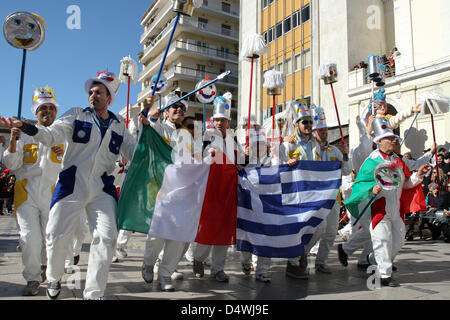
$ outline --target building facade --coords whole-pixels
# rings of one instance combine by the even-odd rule
[[[239,0],[204,0],[201,8],[195,10],[192,17],[182,15],[177,26],[166,60],[163,72],[168,81],[168,90],[162,94],[175,93],[180,96],[194,90],[197,83],[208,76],[213,79],[223,72],[230,70],[231,75],[216,83],[218,96],[230,91],[233,95],[232,108],[233,123],[235,126],[237,111],[238,79],[239,12]],[[141,23],[144,29],[140,42],[143,46],[143,50],[140,54],[140,62],[143,68],[138,81],[142,83],[142,90],[138,96],[138,104],[141,104],[152,91],[150,86],[151,78],[158,73],[163,56],[175,21],[176,13],[172,11],[172,2],[165,0],[155,0],[143,17]],[[187,115],[193,116],[198,120],[203,120],[203,104],[199,103],[193,94],[188,100],[190,106]],[[213,105],[206,105],[207,118],[212,117]]]
[[[395,113],[420,103],[422,94],[435,93],[450,97],[449,71],[450,45],[448,39],[450,2],[441,0],[420,1],[416,0],[251,0],[241,4],[241,11],[254,12],[250,19],[241,20],[241,42],[249,33],[259,33],[267,39],[269,53],[258,60],[253,89],[252,109],[260,122],[271,115],[272,100],[262,87],[264,72],[272,68],[286,73],[286,88],[276,101],[278,113],[291,100],[299,100],[324,107],[331,135],[330,142],[339,140],[338,120],[331,87],[321,81],[318,73],[320,65],[332,62],[338,64],[338,82],[333,85],[335,97],[344,134],[353,148],[359,144],[359,133],[356,123],[356,117],[365,115],[372,93],[372,84],[366,79],[367,69],[360,65],[372,54],[382,57],[386,68],[385,88],[390,111]],[[429,115],[419,116],[403,147],[403,152],[410,151],[416,156],[432,145],[432,129]],[[239,114],[247,114],[249,102],[249,63],[241,60]],[[449,114],[435,115],[437,143],[449,148],[450,127],[446,125]],[[400,125],[399,133],[404,137],[412,122],[413,117]],[[399,50],[392,66],[389,58],[394,47]]]

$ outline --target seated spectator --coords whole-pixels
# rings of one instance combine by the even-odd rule
[[[428,186],[432,183],[437,184],[438,181],[437,176],[437,171],[435,167],[431,172],[431,176],[428,176],[423,179],[423,190],[425,195],[428,195],[430,191]],[[445,192],[447,185],[447,177],[442,168],[439,168],[439,177],[440,189]]]

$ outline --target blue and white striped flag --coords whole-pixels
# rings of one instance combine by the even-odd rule
[[[247,169],[240,172],[239,181],[237,230],[237,250],[246,251],[262,257],[285,258],[292,258],[301,256],[304,252],[304,248],[310,241],[318,225],[326,218],[336,201],[341,183],[341,162],[299,161],[298,165],[292,168],[286,165],[262,168]]]

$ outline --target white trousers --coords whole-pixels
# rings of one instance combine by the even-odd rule
[[[111,196],[103,192],[94,192],[87,202],[65,202],[64,200],[55,204],[50,213],[50,217],[47,229],[47,253],[48,257],[47,280],[53,282],[60,281],[64,273],[64,264],[68,249],[73,240],[74,234],[79,225],[80,215],[86,213],[92,237],[86,279],[86,283],[84,293],[84,298],[89,299],[97,299],[104,296],[107,283],[109,270],[118,234],[116,219],[117,219],[117,203]]]
[[[377,263],[377,267],[380,274],[381,278],[386,278],[391,277],[392,271],[392,265],[393,261],[403,245],[405,241],[405,224],[399,215],[393,216],[387,214],[384,219],[376,225],[375,229],[370,229],[375,259]]]
[[[355,252],[360,249],[362,249],[362,253],[360,255],[358,259],[358,263],[363,264],[367,264],[367,257],[372,251],[372,241],[370,232],[371,224],[371,216],[369,212],[366,212],[355,227],[353,227],[352,233],[349,239],[342,246],[345,253],[350,256]],[[351,216],[350,224],[353,225],[356,219]]]
[[[327,217],[320,224],[316,229],[315,232],[310,241],[304,248],[304,254],[310,253],[313,247],[320,241],[319,247],[317,253],[316,264],[326,264],[328,257],[330,251],[333,246],[337,233],[339,221],[340,204],[337,200]],[[298,266],[300,257],[288,259],[291,265]]]
[[[28,282],[33,281],[41,281],[41,266],[47,265],[47,261],[45,236],[45,232],[49,217],[49,211],[40,209],[31,201],[27,201],[17,209],[17,221],[19,229],[19,233],[20,237],[19,241],[22,252],[22,261],[24,266],[23,275],[24,279]]]
[[[225,266],[227,253],[229,246],[217,246],[205,245],[197,243],[194,250],[194,258],[195,260],[203,263],[209,255],[212,248],[212,254],[211,258],[212,262],[211,269],[211,275],[214,275],[221,271],[223,271]]]
[[[120,230],[119,233],[117,241],[117,248],[120,249],[126,249],[129,241],[130,241],[132,235],[132,231],[124,230]]]
[[[255,257],[257,258],[256,269],[256,275],[258,275],[262,274],[267,276],[268,272],[270,268],[271,260],[271,258],[256,256],[253,255],[249,252],[241,252],[241,259],[242,263],[249,264],[251,264],[253,259],[251,258]]]
[[[164,251],[158,270],[158,277],[170,277],[175,270],[185,251],[186,243],[178,241],[170,240],[159,238],[155,238],[147,236],[145,249],[144,256],[144,264],[154,266],[162,250]]]
[[[74,257],[80,255],[82,247],[83,242],[85,238],[89,231],[88,223],[87,222],[86,215],[84,214],[80,215],[79,225],[76,229],[76,230],[74,234],[73,244],[69,245],[69,249],[68,254],[66,258],[65,265],[66,268],[69,268],[73,265],[74,261]]]

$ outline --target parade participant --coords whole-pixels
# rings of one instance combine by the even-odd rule
[[[57,138],[48,147],[34,137],[26,134],[21,134],[20,130],[12,127],[9,147],[4,153],[4,163],[13,173],[16,177],[14,206],[20,233],[20,244],[22,252],[22,261],[24,266],[23,275],[27,283],[24,293],[25,296],[33,296],[38,294],[41,281],[45,280],[45,274],[47,262],[47,256],[45,250],[46,229],[49,218],[49,208],[56,181],[61,168],[61,159],[64,152],[63,139]],[[47,87],[38,89],[34,92],[33,99],[32,112],[37,117],[37,126],[49,127],[54,123],[59,107],[55,98],[55,93],[52,88]]]
[[[422,104],[418,104],[417,106],[408,108],[408,109],[400,111],[395,115],[388,114],[388,107],[386,102],[386,98],[385,89],[383,88],[378,91],[374,96],[374,101],[372,104],[372,98],[369,107],[369,111],[368,116],[372,115],[372,108],[374,108],[375,114],[378,117],[385,117],[387,118],[391,128],[394,130],[398,128],[401,122],[412,116],[415,113],[420,113],[422,106]]]
[[[280,157],[281,163],[287,164],[292,167],[296,166],[299,160],[311,160],[309,161],[319,160],[320,145],[314,138],[312,134],[312,129],[314,122],[309,107],[296,103],[292,104],[296,111],[296,117],[294,121],[296,132],[292,142],[284,142],[280,148]],[[286,276],[299,279],[308,279],[307,258],[307,252],[305,249],[305,253],[301,257],[297,258],[287,259]]]
[[[246,158],[248,158],[246,168],[265,167],[272,165],[272,160],[270,154],[270,148],[263,132],[260,134],[255,136],[249,140],[250,147],[245,149]],[[250,275],[253,265],[255,272],[255,279],[260,282],[267,283],[271,282],[271,279],[268,274],[270,268],[271,258],[256,256],[249,252],[241,251],[241,264],[242,270],[245,275]]]
[[[236,153],[240,150],[236,139],[231,137],[229,131],[231,123],[231,93],[227,93],[222,96],[218,97],[214,100],[214,111],[212,119],[215,130],[213,130],[210,134],[206,135],[203,148],[206,152],[210,154],[216,159],[219,152],[229,155],[233,152],[234,160],[238,159]],[[226,261],[227,253],[229,246],[211,245],[206,245],[197,243],[194,250],[194,254],[193,271],[196,276],[200,278],[204,276],[204,262],[212,251],[211,277],[220,282],[229,282],[229,277],[224,271]],[[230,149],[230,139],[234,143]],[[226,163],[227,159],[221,163]],[[218,159],[223,161],[223,158]]]
[[[315,263],[315,268],[317,272],[326,273],[331,273],[331,270],[326,265],[329,253],[334,243],[339,225],[339,218],[341,201],[341,197],[339,196],[326,219],[319,226],[310,242],[305,248],[305,252],[308,253],[313,246],[319,241],[320,242]],[[314,115],[313,135],[316,141],[320,144],[320,148],[318,160],[323,161],[340,161],[342,164],[342,175],[349,175],[352,171],[352,166],[348,156],[348,146],[342,146],[343,150],[343,154],[336,146],[331,146],[328,142],[328,128],[326,123],[326,119],[324,111],[322,107],[312,108]]]
[[[0,117],[0,125],[19,128],[24,132],[46,145],[53,145],[58,138],[63,137],[66,142],[66,152],[63,159],[62,168],[52,200],[47,230],[47,251],[48,259],[47,278],[49,282],[47,294],[50,299],[57,299],[61,290],[61,279],[64,272],[64,262],[80,215],[86,212],[93,239],[90,248],[85,288],[83,294],[85,299],[103,299],[107,283],[108,275],[117,237],[117,192],[114,186],[114,177],[110,176],[114,169],[115,163],[121,153],[130,159],[135,151],[136,142],[126,129],[125,122],[107,109],[113,104],[121,82],[113,72],[100,72],[96,78],[90,79],[85,83],[85,89],[91,106],[85,109],[77,108],[71,109],[50,127],[35,126],[12,118],[7,119]]]
[[[374,257],[377,264],[378,273],[381,278],[381,284],[385,286],[396,287],[400,284],[392,278],[392,263],[403,244],[405,235],[404,215],[405,205],[409,199],[402,199],[403,190],[413,188],[421,183],[422,179],[429,170],[428,165],[420,167],[417,173],[412,175],[405,163],[395,153],[395,146],[400,138],[394,134],[387,119],[378,116],[374,121],[373,126],[375,134],[374,142],[378,145],[378,149],[373,152],[364,163],[353,186],[352,196],[344,203],[353,216],[359,216],[359,207],[369,201],[371,192],[376,195],[376,199],[371,206],[371,226],[370,230],[374,253]],[[386,177],[379,172],[375,177],[374,171],[390,174]],[[382,188],[377,181],[386,188],[390,186],[388,191]],[[392,182],[387,180],[392,176]]]
[[[86,214],[80,214],[79,224],[75,230],[72,244],[70,246],[65,262],[64,272],[67,274],[71,274],[75,272],[74,266],[78,265],[80,258],[81,251],[84,240],[89,231],[89,227],[87,221]]]
[[[158,282],[162,291],[174,291],[175,289],[172,283],[171,275],[175,272],[177,265],[185,251],[186,243],[178,241],[152,237],[148,235],[146,241],[143,264],[141,272],[143,278],[146,283],[152,283],[154,276],[154,268],[161,251],[165,250],[158,268]],[[177,135],[177,129],[181,129],[181,124],[184,119],[184,115],[188,108],[187,102],[183,100],[164,111],[166,121],[161,122],[161,112],[158,108],[152,109],[155,98],[149,96],[147,99],[147,105],[150,109],[150,124],[170,146],[176,147]],[[165,97],[164,107],[179,99],[176,95],[170,94]]]

